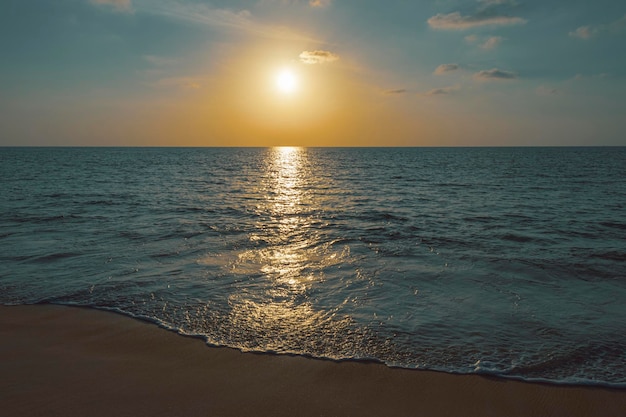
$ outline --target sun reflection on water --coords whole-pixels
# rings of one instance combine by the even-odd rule
[[[343,263],[349,255],[349,249],[343,248],[338,250],[322,239],[320,231],[314,226],[312,213],[320,209],[308,194],[312,179],[311,168],[306,149],[295,147],[280,147],[269,150],[265,161],[263,177],[258,184],[261,198],[256,207],[258,218],[255,231],[248,236],[252,248],[241,251],[230,272],[245,275],[247,280],[250,276],[256,276],[253,289],[236,293],[229,300],[232,325],[259,336],[263,340],[248,340],[252,349],[257,342],[262,344],[261,348],[282,351],[297,350],[298,345],[314,339],[310,336],[324,328],[326,333],[336,332],[347,325],[346,319],[335,318],[336,309],[328,311],[314,307],[310,295],[316,285],[322,285],[326,278],[325,272],[327,268]]]
[[[273,215],[295,214],[302,198],[302,186],[304,181],[302,169],[304,154],[304,149],[295,147],[280,147],[278,148],[272,148],[272,156],[268,168],[270,174],[269,185],[275,198],[270,211]]]
[[[305,155],[305,150],[301,148],[291,147],[272,148],[267,162],[265,188],[266,201],[261,206],[261,214],[265,214],[265,220],[256,224],[259,232],[252,235],[251,239],[267,244],[266,249],[259,251],[262,272],[272,281],[278,284],[291,286],[290,291],[301,292],[305,290],[304,285],[313,278],[302,273],[308,262],[307,256],[308,248],[315,245],[307,231],[309,226],[307,217],[301,214],[303,204],[303,192],[306,180],[303,168]]]

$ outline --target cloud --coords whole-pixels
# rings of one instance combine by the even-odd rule
[[[437,75],[441,75],[446,73],[455,71],[460,69],[460,66],[457,64],[441,64],[435,69],[434,74]]]
[[[481,48],[489,50],[496,48],[502,41],[504,38],[497,36],[492,36],[485,40],[480,46]]]
[[[445,30],[464,30],[472,28],[487,26],[505,26],[525,24],[528,21],[519,17],[511,16],[506,12],[518,5],[515,0],[478,0],[479,5],[476,11],[467,15],[463,15],[458,11],[446,14],[437,14],[427,20],[428,24],[434,29]]]
[[[593,29],[589,26],[582,26],[573,31],[569,32],[569,36],[578,38],[583,39],[587,39],[591,38],[595,30]]]
[[[457,12],[446,14],[438,14],[428,19],[428,23],[433,29],[446,30],[464,30],[477,27],[486,26],[504,26],[524,24],[528,21],[518,17],[503,16],[493,15],[495,16],[485,15],[464,16]]]
[[[535,90],[536,94],[543,96],[551,96],[560,94],[559,90],[555,88],[545,86],[541,85],[543,86],[540,86]]]
[[[519,78],[515,73],[495,68],[488,70],[482,70],[474,74],[474,78],[480,80],[511,80]]]
[[[385,95],[399,95],[407,93],[409,91],[406,89],[394,89],[390,90],[387,90],[382,93]]]
[[[90,0],[91,3],[97,5],[107,5],[113,7],[115,10],[123,12],[132,12],[131,0]]]
[[[497,36],[493,36],[486,38],[479,37],[476,35],[469,35],[464,38],[466,42],[471,44],[475,44],[480,42],[479,47],[483,49],[490,50],[496,48],[505,38]]]
[[[336,61],[339,59],[339,56],[331,52],[327,51],[319,50],[313,51],[304,51],[299,55],[300,61],[306,64],[321,64]]]
[[[617,20],[613,22],[606,25],[606,29],[611,32],[615,34],[620,32],[626,28],[626,15],[624,15],[624,16]]]
[[[626,27],[626,15],[617,20],[609,23],[600,25],[594,26],[587,25],[578,27],[576,30],[569,32],[569,36],[581,39],[589,39],[595,36],[605,33],[617,34],[623,31]]]
[[[331,4],[331,0],[310,0],[309,3],[310,6],[315,7],[326,7],[330,5]]]
[[[497,5],[510,5],[514,6],[517,5],[517,2],[513,0],[479,0],[479,3],[483,4],[485,7],[489,7]]]
[[[460,89],[460,86],[456,85],[452,85],[454,86],[449,86],[438,88],[433,89],[423,94],[425,96],[439,96],[452,94],[454,92]]]
[[[172,0],[151,0],[150,7],[145,8],[146,12],[201,25],[222,30],[230,30],[242,32],[259,37],[274,39],[302,41],[313,43],[320,43],[320,41],[289,29],[283,26],[259,23],[255,20],[253,15],[247,10],[234,11],[229,9],[217,8],[208,4],[200,3],[184,3]]]
[[[604,79],[610,77],[610,74],[606,73],[589,74],[587,75],[579,73],[572,78],[568,81],[581,81],[585,80]]]

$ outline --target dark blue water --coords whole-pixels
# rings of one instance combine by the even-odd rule
[[[626,385],[626,148],[313,149],[295,148],[251,149],[61,148],[0,148],[0,304],[60,303],[111,309],[152,320],[186,334],[204,335],[208,343],[246,350],[298,354],[337,359],[369,358],[395,366],[498,375],[560,382]]]

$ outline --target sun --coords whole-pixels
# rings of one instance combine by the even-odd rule
[[[294,73],[294,72],[289,69],[283,69],[276,75],[275,80],[275,85],[279,92],[286,94],[291,94],[297,91],[298,87],[298,79]]]

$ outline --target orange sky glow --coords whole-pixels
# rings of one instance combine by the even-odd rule
[[[0,13],[0,23],[10,35],[0,41],[6,56],[0,65],[0,145],[89,146],[397,146],[626,145],[626,125],[623,121],[626,61],[610,49],[622,45],[626,16],[619,9],[605,15],[600,6],[578,11],[594,21],[571,17],[555,29],[553,19],[519,7],[517,2],[484,0],[468,3],[461,13],[452,5],[392,2],[385,6],[366,0],[359,7],[338,1],[268,0],[260,2],[184,0],[88,0],[54,4],[33,0],[48,9],[37,20],[28,4],[10,0],[10,13]],[[293,77],[280,87],[276,78],[287,69]]]

